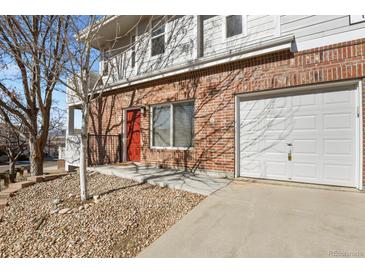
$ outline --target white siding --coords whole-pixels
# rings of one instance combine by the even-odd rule
[[[349,25],[349,15],[327,15],[315,16],[311,16],[299,16],[296,18],[292,16],[281,16],[281,34],[284,35],[290,34],[294,34],[297,41],[298,42],[306,41],[317,38],[323,38],[327,36],[335,34],[340,34],[349,31],[354,30],[365,27],[364,23]]]
[[[201,16],[201,24],[200,28],[202,35],[201,47],[202,57],[211,57],[217,54],[227,53],[227,57],[234,50],[243,50],[247,47],[262,42],[267,42],[282,36],[294,35],[297,49],[323,46],[324,42],[331,41],[331,35],[336,35],[337,38],[356,30],[365,29],[365,23],[350,25],[348,15],[276,15],[243,15],[245,23],[243,34],[227,38],[225,36],[224,24],[225,16]],[[197,57],[197,24],[195,16],[179,16],[168,22],[165,28],[165,34],[166,48],[165,53],[157,56],[150,57],[150,37],[149,18],[139,23],[138,30],[136,52],[136,63],[135,68],[131,68],[131,49],[127,50],[122,57],[116,50],[109,56],[114,56],[112,61],[118,69],[113,75],[113,82],[132,79],[136,76],[146,75],[157,70],[189,63]],[[130,42],[130,36],[121,39],[115,47],[126,49]],[[124,59],[122,67],[118,66],[121,62]],[[353,39],[359,38],[354,34]]]
[[[132,68],[131,63],[132,50],[130,44],[131,39],[130,35],[122,41],[118,42],[118,47],[124,47],[119,51],[123,51],[123,55],[116,51],[111,51],[109,54],[114,71],[113,76],[113,82],[132,78],[138,75],[147,74],[153,71],[180,64],[193,58],[196,39],[194,39],[194,32],[196,27],[196,23],[193,16],[181,16],[167,22],[165,26],[165,53],[157,56],[151,56],[150,28],[150,24],[149,20],[142,21],[138,26],[135,48],[136,54],[136,63],[134,68]],[[125,64],[121,66],[117,64]]]
[[[224,36],[224,24],[225,16],[214,16],[204,19],[203,20],[203,28],[204,38],[203,42],[204,46],[204,56],[220,53],[236,49],[243,49],[248,46],[259,41],[273,37],[275,37],[276,31],[275,16],[247,16],[247,25],[243,27],[247,29],[247,35],[243,34],[231,37],[227,40]]]

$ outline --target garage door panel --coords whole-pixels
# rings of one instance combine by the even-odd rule
[[[273,154],[276,155],[286,156],[287,154],[287,145],[285,142],[285,140],[280,140],[270,139],[264,141],[264,145],[262,148],[265,153],[268,157]]]
[[[352,165],[347,165],[329,164],[325,164],[323,168],[324,172],[324,174],[323,179],[330,184],[339,184],[345,186],[352,186],[354,185],[350,183],[354,180],[353,169]]]
[[[240,147],[247,147],[245,151],[240,151],[240,176],[250,176],[271,179],[278,179],[327,184],[350,186],[355,187],[357,183],[356,167],[357,147],[356,141],[357,123],[356,113],[357,99],[356,90],[344,90],[331,92],[317,93],[240,102]],[[246,146],[255,139],[255,145],[251,147]],[[291,160],[287,155],[291,151]],[[251,168],[254,162],[254,169]]]
[[[292,150],[293,154],[297,156],[300,155],[305,155],[318,156],[319,152],[318,140],[316,139],[295,139],[295,143],[293,143],[293,146]]]
[[[333,156],[331,155],[340,156],[352,156],[354,149],[354,144],[352,139],[324,139],[324,144],[323,146],[324,150],[323,152],[325,156]]]
[[[261,173],[262,167],[260,163],[260,161],[254,160],[249,160],[247,161],[240,161],[240,163],[241,171],[243,172],[242,175],[249,177],[260,177],[264,175]]]
[[[298,179],[296,180],[305,181],[312,181],[318,178],[319,174],[318,170],[318,166],[312,162],[293,162],[292,171],[292,177]]]
[[[323,121],[323,129],[326,130],[331,129],[329,130],[337,129],[335,130],[342,129],[349,129],[353,128],[352,122],[354,113],[348,112],[346,113],[342,113],[324,114]]]
[[[324,105],[331,105],[335,104],[337,106],[340,104],[347,104],[352,105],[353,101],[354,102],[353,98],[354,99],[351,93],[352,91],[347,92],[345,91],[340,91],[338,92],[332,92],[323,94],[323,101]]]
[[[307,107],[312,107],[317,105],[318,98],[317,94],[308,94],[310,95],[296,96],[292,97],[293,99],[293,106],[294,108],[299,106],[304,108]]]
[[[273,179],[286,179],[288,176],[288,171],[287,164],[281,161],[266,161],[265,166],[265,176],[269,177]]]
[[[313,115],[295,115],[293,119],[293,130],[317,130],[318,128],[318,117],[319,116],[311,114]]]

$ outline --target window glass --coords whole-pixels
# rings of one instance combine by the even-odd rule
[[[152,114],[152,146],[159,147],[189,147],[193,146],[194,138],[194,102],[184,102],[182,103],[168,104],[166,105],[153,107]],[[172,121],[172,137],[171,134],[171,123]],[[172,116],[171,110],[173,113],[173,119],[171,122]],[[171,145],[171,138],[173,143]]]
[[[162,17],[161,19],[157,19],[152,21],[152,36],[154,37],[159,35],[164,34],[165,30],[165,26]]]
[[[165,40],[164,35],[160,36],[157,37],[153,38],[152,37],[151,44],[151,55],[153,56],[161,54],[165,52]]]
[[[134,35],[132,35],[131,40],[132,47],[131,48],[131,63],[133,69],[135,66],[135,50],[136,36]]]
[[[152,139],[153,146],[162,147],[166,147],[170,146],[170,118],[171,116],[170,105],[165,105],[167,106],[163,106],[155,107],[153,109],[153,141]]]
[[[194,107],[193,102],[186,102],[188,103],[175,104],[173,107],[174,116],[173,114],[174,122],[173,120],[174,130],[173,132],[174,136],[173,141],[175,147],[191,147],[193,144],[193,139]]]
[[[240,34],[242,34],[242,16],[240,15],[232,15],[226,17],[226,36],[227,38]]]
[[[151,56],[153,56],[161,54],[165,52],[165,27],[163,19],[157,19],[153,21],[152,22],[151,44]]]

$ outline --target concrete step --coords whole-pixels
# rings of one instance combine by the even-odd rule
[[[21,182],[9,184],[9,188],[12,189],[21,189],[32,185],[36,183],[33,181],[23,181],[25,182]]]
[[[8,200],[6,199],[0,199],[0,209],[2,209],[6,207],[8,203]]]
[[[43,181],[48,181],[56,179],[64,176],[69,175],[69,173],[65,172],[64,173],[48,174],[43,176]]]
[[[3,194],[10,194],[11,197],[17,190],[18,192],[18,189],[10,188],[8,188],[0,192]]]
[[[29,181],[37,182],[48,181],[56,179],[60,177],[65,176],[71,173],[65,172],[61,172],[63,173],[43,174],[45,175],[33,176],[29,177]]]
[[[0,192],[0,199],[7,199],[12,196],[12,193],[8,192]]]

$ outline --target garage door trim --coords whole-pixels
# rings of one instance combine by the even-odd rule
[[[324,84],[310,85],[290,88],[271,90],[246,93],[237,94],[235,98],[235,177],[240,177],[240,140],[239,142],[240,134],[240,113],[239,109],[241,100],[254,100],[268,98],[307,94],[320,93],[342,90],[356,90],[357,96],[357,110],[358,116],[356,126],[356,141],[357,145],[356,164],[356,168],[357,188],[362,190],[363,186],[362,180],[363,152],[363,148],[362,103],[362,80],[357,80],[353,81],[343,81]]]

